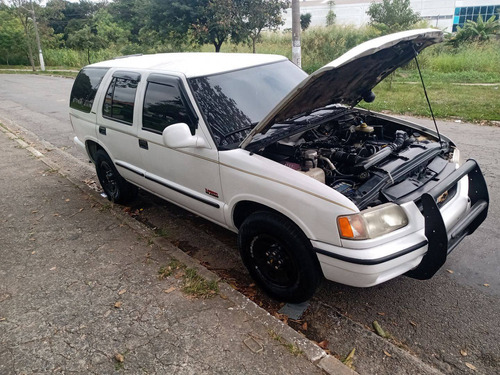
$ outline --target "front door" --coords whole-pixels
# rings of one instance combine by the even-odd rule
[[[142,157],[142,167],[145,171],[145,188],[179,205],[200,215],[224,225],[223,202],[218,159],[218,151],[198,124],[198,118],[190,102],[182,81],[179,77],[161,74],[151,74],[147,79],[142,106],[142,114],[139,122],[138,137],[141,143],[140,150]],[[177,149],[167,147],[164,142],[163,132],[166,127],[178,123],[187,123],[192,133],[206,140],[206,146],[201,148],[197,147]]]

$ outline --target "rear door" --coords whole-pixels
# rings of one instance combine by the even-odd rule
[[[105,95],[101,96],[98,111],[98,132],[97,136],[100,142],[104,146],[114,162],[120,174],[127,180],[141,184],[143,181],[143,172],[140,167],[142,161],[139,149],[139,144],[137,136],[137,121],[139,114],[137,110],[139,99],[137,94],[139,85],[141,80],[141,74],[136,72],[130,71],[117,70],[110,75],[104,84],[106,88]]]

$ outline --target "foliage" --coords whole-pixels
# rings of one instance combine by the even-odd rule
[[[20,21],[8,7],[0,4],[0,54],[3,58],[2,60],[9,66],[9,61],[14,64],[19,63],[20,57],[22,58],[23,51],[24,37],[23,27]]]
[[[241,20],[239,33],[233,36],[232,41],[242,41],[248,38],[252,46],[252,52],[255,53],[256,49],[256,43],[259,39],[262,31],[265,28],[272,30],[274,30],[285,23],[281,14],[284,9],[288,8],[289,4],[288,0],[243,0],[241,6],[238,7],[240,14],[239,16]]]
[[[312,15],[311,13],[300,14],[300,20],[301,30],[304,31],[310,26]]]
[[[198,17],[195,24],[191,25],[192,29],[193,35],[198,44],[210,43],[214,45],[216,52],[219,52],[222,44],[232,33],[237,33],[238,29],[237,10],[236,3],[232,0],[209,0],[205,7],[198,7]]]
[[[90,53],[91,50],[98,50],[103,49],[106,45],[106,40],[102,37],[98,35],[96,31],[92,29],[89,25],[84,25],[80,30],[76,31],[69,35],[67,42],[69,46],[77,50],[86,51],[87,55],[88,64],[91,64]]]
[[[409,29],[421,19],[419,13],[413,11],[410,5],[410,0],[384,0],[380,3],[373,2],[366,13],[370,16],[370,24],[380,31],[385,34]]]
[[[467,42],[484,42],[490,40],[491,37],[500,33],[500,20],[496,19],[495,14],[485,21],[484,22],[481,15],[478,16],[477,21],[467,20],[463,28],[458,27],[455,34],[447,43],[455,47],[457,47]]]
[[[335,23],[336,15],[334,11],[333,12],[333,7],[335,4],[336,3],[332,0],[331,0],[328,2],[329,6],[329,10],[326,17],[326,26],[331,26]]]

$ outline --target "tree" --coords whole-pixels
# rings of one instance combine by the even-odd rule
[[[196,23],[200,13],[204,7],[208,5],[208,0],[149,0],[146,12],[147,18],[146,29],[153,31],[164,41],[167,41],[180,47],[188,41],[188,33],[192,26]]]
[[[18,55],[23,53],[24,36],[23,27],[19,20],[7,6],[0,4],[0,58],[3,63],[9,64],[9,58],[14,55]]]
[[[35,37],[33,31],[33,25],[31,21],[31,9],[29,0],[11,0],[13,10],[14,10],[23,28],[24,32],[24,43],[23,43],[26,48],[27,54],[29,60],[33,71],[36,70],[35,66],[35,62],[33,54],[33,50],[35,41]]]
[[[455,47],[457,47],[466,42],[470,42],[475,41],[481,43],[490,40],[491,37],[496,35],[500,33],[500,21],[496,19],[495,15],[491,16],[488,20],[484,21],[483,20],[481,15],[477,17],[477,21],[467,20],[463,28],[458,27],[456,34],[447,42]]]
[[[232,40],[237,42],[241,40],[250,39],[253,53],[256,53],[256,42],[260,39],[261,32],[264,28],[275,29],[284,24],[284,21],[282,17],[282,11],[289,7],[289,0],[244,0],[241,6],[236,7],[241,11],[240,15],[237,19],[238,24],[242,27],[236,33],[233,31],[232,36]]]
[[[237,17],[238,13],[235,4],[234,0],[209,0],[207,5],[204,7],[199,9],[198,17],[195,24],[191,27],[195,40],[200,44],[208,43],[213,44],[215,48],[215,52],[219,52],[222,44],[232,33],[237,33],[237,30],[240,25],[238,22]]]
[[[366,13],[370,18],[370,24],[380,31],[384,34],[405,30],[410,28],[421,19],[419,13],[413,11],[410,6],[410,0],[383,0],[382,3],[372,3]]]
[[[303,31],[307,29],[310,26],[312,15],[311,13],[300,14],[300,20],[301,30]]]
[[[329,6],[329,10],[326,17],[326,24],[327,26],[331,26],[335,23],[336,15],[334,11],[333,12],[333,7],[335,4],[336,3],[332,0],[331,0],[328,2]]]
[[[88,63],[91,64],[90,55],[90,50],[98,50],[103,48],[107,45],[107,41],[103,38],[98,35],[96,30],[91,28],[89,25],[85,25],[81,29],[70,34],[67,41],[68,45],[74,49],[82,51],[86,51]]]

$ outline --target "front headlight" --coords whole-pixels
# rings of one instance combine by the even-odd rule
[[[341,238],[356,240],[372,239],[402,228],[408,224],[408,219],[406,214],[400,206],[392,203],[388,203],[382,205],[364,210],[356,214],[341,216],[337,218],[338,227]]]
[[[461,154],[458,148],[455,148],[453,152],[451,161],[454,163],[458,164],[458,166],[461,166],[463,164],[463,160],[462,159]]]

